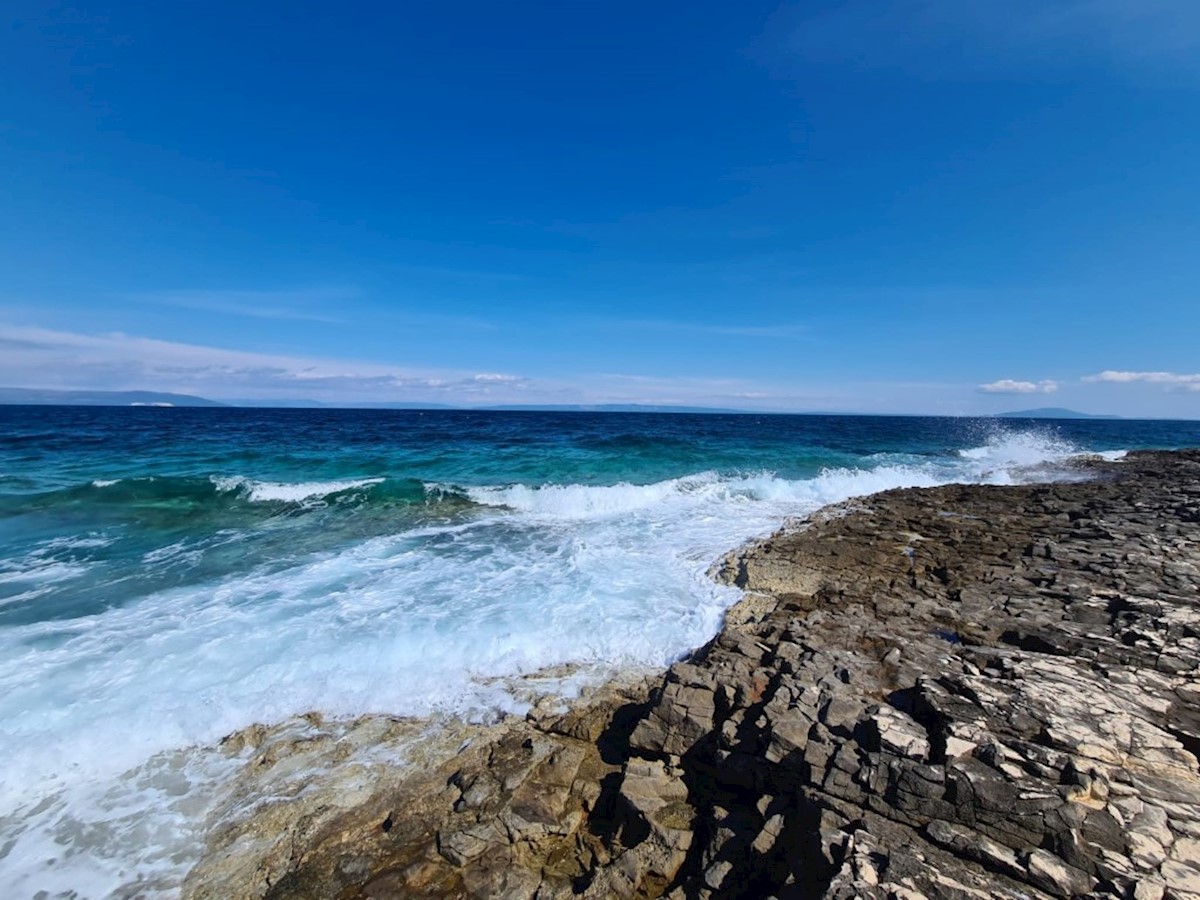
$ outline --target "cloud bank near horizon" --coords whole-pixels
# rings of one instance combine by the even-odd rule
[[[299,398],[326,401],[388,402],[396,400],[452,403],[517,402],[534,382],[519,374],[452,370],[424,370],[373,363],[361,363],[224,349],[114,333],[87,335],[35,327],[0,325],[0,383],[16,387],[104,390],[156,389],[228,399],[282,400]]]
[[[1200,392],[1200,374],[1184,374],[1162,371],[1123,371],[1107,370],[1095,375],[1085,376],[1082,380],[1089,383],[1110,383],[1123,384],[1142,383],[1174,386],[1184,390]]]
[[[203,396],[211,399],[263,401],[308,400],[330,403],[435,403],[455,405],[642,403],[673,405],[744,406],[747,400],[786,408],[799,402],[828,403],[843,399],[825,393],[789,394],[765,390],[741,378],[709,377],[664,377],[602,372],[576,381],[531,377],[520,373],[450,369],[433,369],[376,363],[235,350],[136,336],[118,332],[95,335],[0,323],[0,386],[73,390],[158,390]]]
[[[991,394],[1048,394],[1056,392],[1059,386],[1057,382],[1052,380],[1044,380],[1036,382],[1008,379],[1002,379],[997,381],[977,386],[980,392]]]
[[[940,415],[986,415],[1003,410],[996,403],[1005,396],[1064,394],[1063,403],[1119,414],[1187,414],[1154,400],[1200,394],[1200,375],[1162,371],[1105,371],[1067,381],[1003,379],[984,384],[888,381],[819,384],[765,383],[733,375],[663,375],[611,372],[556,378],[515,372],[424,368],[415,366],[226,349],[115,332],[87,334],[0,322],[0,386],[68,390],[158,390],[238,402],[311,401],[334,404],[431,403],[464,407],[497,405],[614,404],[674,405],[788,412],[902,413]],[[1108,388],[1106,399],[1094,392]]]

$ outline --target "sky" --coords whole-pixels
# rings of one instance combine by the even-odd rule
[[[862,0],[795,2],[309,2],[7,2],[0,20],[0,386],[181,392],[245,401],[434,402],[454,405],[644,403],[772,410],[973,415],[1048,406],[1131,416],[1200,418],[1200,5],[1192,0]]]

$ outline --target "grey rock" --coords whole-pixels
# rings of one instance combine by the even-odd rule
[[[713,574],[747,591],[716,638],[651,685],[608,687],[563,713],[547,711],[485,729],[447,723],[414,769],[355,763],[357,751],[421,731],[423,724],[362,720],[339,731],[323,725],[252,729],[229,739],[230,751],[248,755],[241,798],[210,825],[210,851],[185,884],[184,897],[621,897],[1036,898],[1040,897],[1200,898],[1200,450],[1084,462],[1080,482],[892,491],[833,507],[721,559]]]

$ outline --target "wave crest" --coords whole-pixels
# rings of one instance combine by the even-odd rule
[[[957,455],[966,460],[983,461],[1002,466],[1019,466],[1038,465],[1063,461],[1082,452],[1079,447],[1048,429],[1016,431],[998,429],[989,435],[985,443],[980,446],[959,450]]]
[[[254,502],[286,502],[295,503],[322,498],[348,491],[370,487],[386,481],[381,477],[347,480],[301,482],[295,483],[258,481],[238,476],[213,476],[211,480],[219,492],[244,494],[247,499]]]
[[[1055,468],[1082,454],[1080,448],[1050,432],[996,430],[980,446],[959,450],[951,457],[883,459],[875,467],[829,467],[810,478],[784,478],[773,472],[723,474],[709,471],[642,485],[625,482],[613,485],[549,484],[534,486],[523,484],[480,486],[456,489],[480,505],[507,509],[539,517],[575,520],[600,518],[628,514],[687,499],[689,504],[762,502],[792,506],[791,513],[808,512],[828,504],[896,488],[929,487],[952,483],[983,483],[1006,484],[1051,476]]]

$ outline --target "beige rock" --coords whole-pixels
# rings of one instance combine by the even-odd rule
[[[1193,897],[1200,896],[1200,866],[1197,861],[1185,862],[1172,859],[1161,864],[1160,872],[1170,890],[1181,897]]]

